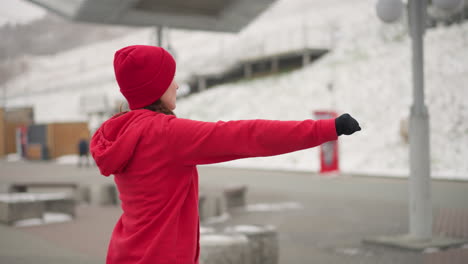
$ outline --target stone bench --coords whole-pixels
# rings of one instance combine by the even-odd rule
[[[49,212],[62,213],[67,214],[73,217],[77,216],[76,215],[76,202],[75,198],[70,195],[66,193],[39,193],[35,195],[37,200],[44,202],[44,208],[45,212]]]
[[[239,226],[228,227],[223,231],[227,234],[240,234],[246,236],[248,239],[248,247],[250,251],[249,255],[250,257],[248,264],[262,264],[266,263],[271,264],[278,264],[279,258],[279,244],[278,239],[277,232],[275,227],[270,225],[237,225]]]
[[[45,212],[51,212],[68,214],[73,217],[75,216],[75,199],[68,194],[64,193],[9,193],[5,194],[0,194],[0,222],[8,224],[12,224],[17,221],[34,218],[43,218]]]
[[[85,202],[90,204],[99,206],[110,205],[118,205],[120,202],[119,195],[115,184],[110,183],[106,184],[99,184],[81,185],[77,183],[69,182],[16,182],[8,185],[8,193],[26,193],[31,190],[47,190],[58,189],[62,190],[66,189],[70,190],[76,201],[81,202]]]
[[[207,198],[205,194],[200,192],[199,194],[198,201],[198,205],[199,217],[200,221],[204,221],[207,215],[206,209],[207,205],[206,207]]]
[[[217,232],[212,228],[200,226],[200,264],[273,264],[278,264],[279,260],[279,245],[277,231],[275,227],[270,225],[238,225],[225,228],[222,233]]]
[[[226,209],[225,202],[223,197],[216,193],[210,195],[206,195],[204,192],[199,195],[199,207],[200,219],[201,223],[210,225],[216,223],[225,221],[226,219],[230,217],[229,213]]]
[[[247,186],[243,185],[237,185],[235,186],[229,186],[222,189],[220,193],[216,192],[207,193],[203,192],[199,192],[199,209],[200,221],[206,224],[211,224],[222,221],[229,217],[231,213],[235,213],[245,208],[246,204],[246,200]]]
[[[89,203],[93,205],[101,206],[112,205],[117,205],[120,203],[120,199],[118,197],[118,191],[115,185],[113,184],[100,184],[96,185],[90,185],[90,190]]]
[[[72,182],[15,182],[7,185],[7,193],[24,193],[31,192],[29,193],[40,192],[45,192],[49,193],[56,192],[63,192],[67,191],[75,197],[75,200],[80,201],[81,199],[79,191],[80,185],[76,183]]]
[[[246,203],[246,198],[247,186],[243,185],[238,185],[240,186],[231,186],[224,188],[223,192],[226,208],[229,211],[233,209],[245,207]]]
[[[200,264],[249,264],[248,260],[250,260],[248,244],[248,240],[246,236],[238,234],[220,234],[209,232],[200,234]]]
[[[15,183],[9,184],[9,193],[26,192],[31,188],[40,188],[44,189],[57,188],[65,188],[70,189],[75,193],[78,189],[79,185],[77,183],[63,182],[17,182]]]

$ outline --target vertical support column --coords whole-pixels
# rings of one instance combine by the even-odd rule
[[[429,128],[429,114],[424,101],[424,66],[423,37],[425,29],[427,0],[410,0],[409,5],[409,14],[410,32],[412,39],[412,48],[413,60],[412,64],[413,78],[413,104],[411,108],[410,121],[410,133],[409,137],[410,145],[410,177],[409,181],[410,211],[410,229],[409,235],[416,240],[430,240],[432,236],[432,211],[430,177],[430,151]]]
[[[307,65],[311,62],[311,55],[309,51],[305,50],[303,54],[303,67],[305,67]]]
[[[163,27],[161,26],[157,26],[156,29],[156,45],[160,47],[162,47],[163,41]]]
[[[248,62],[244,64],[244,77],[247,78],[251,78],[253,74],[252,66],[250,62],[249,64]]]
[[[279,59],[277,57],[273,57],[275,58],[272,58],[271,65],[271,72],[275,73],[278,72],[279,68]]]
[[[206,90],[206,78],[202,76],[198,76],[198,92],[200,92]]]

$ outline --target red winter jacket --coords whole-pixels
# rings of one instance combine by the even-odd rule
[[[199,253],[198,177],[196,165],[222,162],[241,158],[277,155],[313,147],[328,141],[337,139],[334,120],[277,121],[261,120],[253,120],[222,122],[207,122],[195,121],[145,110],[135,110],[124,114],[114,116],[103,124],[95,133],[91,142],[91,152],[102,174],[106,176],[112,174],[119,191],[123,212],[114,229],[108,249],[107,264],[189,264],[198,263]]]

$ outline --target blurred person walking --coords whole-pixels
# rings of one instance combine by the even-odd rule
[[[78,167],[83,167],[81,166],[85,165],[88,167],[90,166],[89,151],[89,143],[87,139],[83,138],[81,138],[78,143],[78,150],[79,154],[78,161]]]
[[[338,136],[344,134],[349,135],[361,129],[357,121],[347,113],[335,119],[292,121],[254,120],[203,122],[176,117],[173,111],[176,107],[176,93],[179,86],[174,79],[176,64],[172,56],[163,48],[151,46],[137,45],[123,48],[114,53],[114,72],[122,94],[127,100],[130,110],[115,115],[101,125],[91,139],[91,152],[102,175],[107,176],[112,174],[119,191],[123,213],[114,228],[108,248],[107,257],[107,264],[131,264],[176,263],[191,264],[199,262],[199,251],[198,178],[197,165],[223,162],[243,158],[277,155],[314,147],[329,141],[336,140]]]

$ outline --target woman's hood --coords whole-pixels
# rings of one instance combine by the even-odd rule
[[[145,129],[145,118],[157,114],[147,110],[137,110],[121,114],[117,114],[110,119],[103,123],[93,136],[90,145],[90,151],[102,175],[106,176],[123,172],[126,166],[131,159],[134,152]]]

